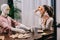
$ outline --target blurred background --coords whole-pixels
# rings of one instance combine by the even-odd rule
[[[38,6],[40,6],[40,5],[49,5],[49,6],[53,6],[54,7],[54,0],[0,0],[0,6],[1,4],[8,3],[9,4],[12,11],[10,11],[10,16],[18,21],[28,26],[38,26],[39,25],[39,21],[40,20],[38,16],[34,15],[34,10],[36,10],[38,8]],[[58,14],[57,14],[58,15]],[[39,19],[39,20],[38,19]],[[59,20],[59,19],[58,19]]]
[[[28,26],[38,26],[39,24],[40,17],[39,19],[39,17],[34,15],[34,11],[38,6],[43,5],[48,5],[53,7],[54,9],[54,23],[55,33],[57,30],[57,40],[60,40],[60,32],[59,34],[60,30],[60,14],[59,16],[60,12],[60,5],[59,4],[60,0],[0,0],[0,6],[1,8],[1,4],[8,3],[11,9],[9,16],[10,16],[14,19],[22,23],[23,24],[27,25]]]

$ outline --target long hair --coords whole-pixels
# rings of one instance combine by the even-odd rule
[[[47,5],[43,5],[43,6],[45,10],[46,12],[47,10],[48,15],[51,17],[53,17],[53,11],[54,11],[52,7]]]
[[[45,11],[48,13],[48,15],[53,18],[53,11],[54,11],[52,7],[47,5],[43,5],[44,9],[45,9]],[[46,22],[45,22],[45,25],[46,25]],[[47,21],[47,20],[46,20]]]
[[[53,7],[49,6],[51,7],[49,7],[50,13],[48,13],[50,17],[53,17],[54,16],[54,12]]]

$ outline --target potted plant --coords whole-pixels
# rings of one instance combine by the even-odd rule
[[[14,17],[15,20],[21,20],[21,16],[20,13],[21,13],[21,10],[17,8],[14,7],[14,11],[11,8],[9,14],[10,17]],[[12,11],[13,11],[13,12]],[[13,13],[13,14],[12,14]]]

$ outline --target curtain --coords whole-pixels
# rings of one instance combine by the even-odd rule
[[[38,26],[40,22],[39,23],[40,18],[38,16],[34,15],[34,9],[35,11],[38,6],[46,4],[47,5],[51,5],[51,0],[20,0],[21,1],[20,5],[18,2],[17,7],[22,10],[21,16],[22,20],[22,24],[24,24],[28,26]],[[18,0],[18,1],[19,1],[19,0]]]

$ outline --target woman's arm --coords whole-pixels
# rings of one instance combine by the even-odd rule
[[[49,19],[51,20],[47,20],[46,25],[46,29],[50,29],[51,30],[53,23],[53,19]]]

